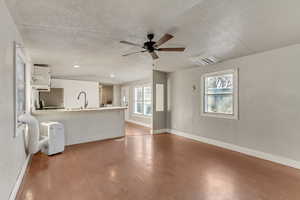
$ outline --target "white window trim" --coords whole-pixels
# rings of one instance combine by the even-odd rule
[[[132,116],[138,117],[147,118],[147,119],[152,118],[153,112],[153,101],[152,96],[154,95],[151,95],[151,100],[152,110],[152,114],[150,115],[146,115],[143,113],[139,113],[135,112],[135,102],[136,104],[135,97],[135,89],[138,88],[143,88],[143,99],[144,97],[144,87],[150,87],[151,89],[151,93],[153,93],[153,89],[151,85],[149,84],[143,84],[141,85],[137,85],[133,87],[133,95],[132,93],[133,101],[133,105]],[[143,100],[143,110],[144,108],[144,98]]]
[[[22,113],[24,114],[26,113],[27,105],[28,104],[27,99],[27,75],[27,63],[28,61],[21,47],[19,46],[22,44],[20,44],[15,41],[13,43],[13,67],[13,81],[14,93],[13,97],[14,105],[14,122],[15,120],[14,127],[13,138],[14,138],[20,135],[26,129],[26,125],[23,123],[19,122],[17,114],[16,103],[17,105],[17,90],[16,81],[17,77],[16,72],[17,71],[16,67],[16,58],[18,57],[23,61],[24,65],[24,72],[25,78],[24,76],[25,92],[25,111]]]
[[[210,73],[206,73],[201,76],[201,116],[210,117],[221,118],[238,120],[239,119],[238,112],[238,98],[239,94],[238,85],[239,87],[238,80],[238,69],[236,68],[234,69],[232,69],[214,72]],[[232,73],[234,74],[233,79],[233,114],[212,113],[208,113],[204,111],[204,106],[205,84],[205,78],[209,76],[217,76],[225,74],[229,74],[227,73]]]

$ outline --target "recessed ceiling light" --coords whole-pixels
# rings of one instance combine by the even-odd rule
[[[115,74],[112,73],[111,75],[110,73],[110,77],[113,78],[115,77]]]
[[[72,67],[76,68],[80,68],[80,66],[79,65],[75,65]]]

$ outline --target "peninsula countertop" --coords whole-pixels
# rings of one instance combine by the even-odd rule
[[[61,112],[80,112],[97,111],[107,111],[122,110],[127,109],[127,107],[123,107],[117,106],[119,107],[114,106],[112,107],[106,107],[88,108],[83,109],[79,108],[74,108],[58,109],[54,109],[36,110],[32,111],[32,113],[33,115],[46,114]]]
[[[99,107],[101,108],[73,109],[59,109],[43,110],[39,110],[32,112],[33,116],[40,122],[45,122],[49,121],[58,122],[63,124],[64,128],[65,139],[66,145],[69,145],[107,139],[122,137],[125,135],[125,118],[124,112],[127,107]]]

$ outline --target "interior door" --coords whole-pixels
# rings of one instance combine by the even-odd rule
[[[128,109],[125,110],[125,119],[126,121],[129,120],[129,105],[130,107],[129,102],[129,88],[127,85],[126,87],[122,87],[121,92],[121,105],[128,108]]]

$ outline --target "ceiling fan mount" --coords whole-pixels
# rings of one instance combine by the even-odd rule
[[[145,42],[143,46],[144,50],[145,49],[150,53],[155,52],[153,51],[158,50],[155,45],[157,43],[154,41],[152,41],[154,37],[154,34],[153,33],[149,33],[147,36],[147,37],[149,41]]]
[[[151,42],[154,37],[154,34],[153,33],[149,33],[148,35],[147,33],[147,37]]]
[[[140,53],[148,52],[152,57],[154,59],[158,59],[159,57],[156,52],[157,51],[161,51],[178,52],[182,52],[186,49],[184,47],[174,48],[159,48],[159,46],[160,46],[168,41],[174,37],[170,34],[166,34],[157,41],[153,41],[154,37],[154,33],[150,33],[147,35],[148,41],[144,42],[143,45],[140,45],[132,42],[124,41],[120,41],[120,43],[140,47],[144,50],[141,51],[125,54],[122,56],[127,56],[135,54]]]

